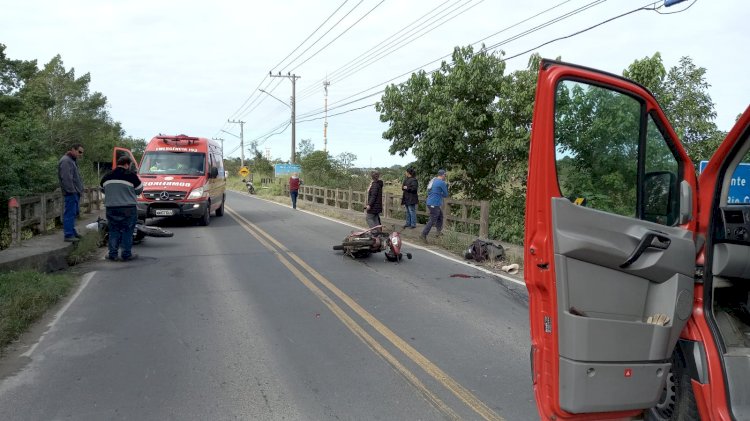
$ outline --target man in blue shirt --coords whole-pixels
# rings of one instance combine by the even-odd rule
[[[429,219],[420,236],[423,242],[427,243],[427,237],[433,225],[437,228],[436,238],[442,236],[443,220],[443,215],[442,210],[443,198],[448,197],[448,187],[446,181],[445,170],[440,169],[436,177],[431,180],[427,187],[427,196],[426,203],[429,213]]]

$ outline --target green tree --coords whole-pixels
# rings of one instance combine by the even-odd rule
[[[708,91],[710,86],[706,79],[706,69],[695,65],[690,57],[682,57],[678,64],[667,71],[663,64],[661,56],[657,51],[653,56],[634,61],[628,68],[623,71],[623,75],[640,83],[650,90],[659,102],[680,140],[685,147],[691,159],[696,165],[701,160],[708,160],[727,134],[719,130],[714,121],[716,117],[715,106]]]
[[[348,152],[342,152],[337,156],[335,160],[339,168],[345,173],[349,173],[353,167],[354,163],[357,159],[357,157],[355,154]]]
[[[56,56],[40,70],[36,61],[13,60],[5,54],[6,47],[0,43],[0,140],[0,155],[5,159],[0,170],[0,201],[6,203],[9,196],[22,195],[52,191],[57,187],[56,162],[72,143],[79,142],[85,146],[87,152],[79,163],[86,184],[91,185],[99,182],[95,162],[110,162],[113,145],[128,147],[137,154],[145,145],[143,140],[126,137],[119,123],[113,121],[108,111],[106,98],[103,94],[89,91],[91,77],[87,74],[77,78],[73,69],[65,69],[61,57]],[[0,212],[0,221],[8,216]]]
[[[450,170],[450,195],[478,200],[491,199],[493,212],[490,232],[494,237],[512,241],[521,241],[523,234],[523,208],[525,201],[528,148],[537,75],[540,57],[532,54],[526,70],[517,71],[506,75],[502,54],[489,53],[483,49],[475,53],[471,47],[455,48],[451,64],[443,62],[439,70],[428,76],[425,72],[415,73],[405,84],[388,86],[376,108],[380,113],[380,119],[389,125],[382,137],[391,142],[389,152],[403,156],[410,150],[417,159],[415,165],[423,187],[439,167]]]
[[[297,145],[296,161],[299,161],[314,152],[315,148],[313,143],[311,139],[301,139]]]

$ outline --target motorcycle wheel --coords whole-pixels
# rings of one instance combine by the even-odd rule
[[[372,239],[362,239],[358,240],[354,239],[356,240],[347,240],[342,243],[342,246],[347,247],[368,246],[372,244]]]

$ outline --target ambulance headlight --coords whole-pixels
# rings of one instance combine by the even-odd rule
[[[193,190],[192,190],[188,197],[188,199],[196,199],[200,198],[204,196],[204,188],[200,187]]]

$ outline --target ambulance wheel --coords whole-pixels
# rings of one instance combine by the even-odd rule
[[[700,421],[690,376],[687,371],[687,365],[685,357],[678,347],[674,350],[671,360],[671,365],[661,397],[655,406],[646,411],[644,420],[649,421]]]
[[[224,215],[224,211],[225,197],[222,197],[222,203],[220,207],[216,209],[215,214],[218,217],[220,217]]]
[[[198,224],[201,226],[208,226],[210,222],[210,202],[209,202],[204,213],[200,219],[199,218]]]

